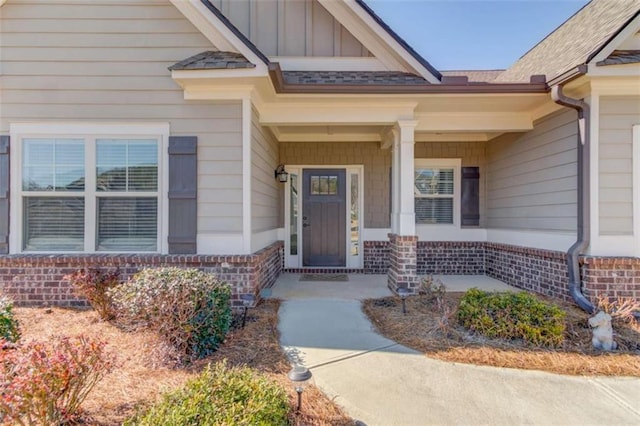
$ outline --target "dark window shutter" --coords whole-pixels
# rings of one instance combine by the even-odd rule
[[[9,159],[9,136],[5,135],[0,135],[0,254],[8,254],[9,250],[9,244],[8,240],[9,236],[9,188],[10,182]]]
[[[461,226],[479,226],[480,213],[479,208],[479,167],[462,167],[461,198]]]
[[[197,254],[196,240],[197,226],[197,136],[174,136],[169,138],[169,188],[168,192],[169,204],[169,226],[168,245],[170,254]]]

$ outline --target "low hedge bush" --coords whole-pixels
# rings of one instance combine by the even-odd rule
[[[475,288],[467,291],[461,300],[457,315],[462,325],[487,337],[509,339],[522,339],[527,343],[539,346],[558,346],[563,342],[565,327],[565,312],[555,305],[545,302],[526,292],[515,293],[511,292],[493,293],[485,292]]]
[[[0,350],[0,423],[10,425],[56,425],[72,423],[78,420],[81,404],[98,381],[112,369],[114,360],[113,356],[105,350],[105,343],[85,337],[72,337],[54,338],[47,341],[32,341],[8,350]]]
[[[205,273],[195,269],[159,268],[141,270],[125,283],[112,289],[109,293],[113,300],[117,315],[124,322],[146,326],[155,331],[163,342],[173,350],[179,363],[186,362],[205,357],[213,352],[223,340],[230,326],[232,316],[230,302],[231,290],[229,285],[217,279],[215,275]]]
[[[209,365],[201,374],[187,383],[184,388],[166,395],[161,402],[127,420],[124,425],[154,426],[175,425],[189,426],[210,425],[286,425],[288,412],[288,396],[282,387],[247,367],[228,368],[224,361],[213,366]]]
[[[12,342],[16,342],[20,337],[19,324],[13,313],[13,301],[6,297],[0,295],[0,340],[6,340]]]

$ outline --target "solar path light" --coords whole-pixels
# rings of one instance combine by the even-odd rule
[[[402,288],[398,288],[397,293],[400,298],[401,298],[402,302],[402,311],[405,316],[406,314],[406,299],[409,294],[410,294],[408,289],[404,287],[400,287]]]
[[[302,400],[302,394],[305,388],[312,376],[312,373],[305,367],[301,365],[294,365],[288,374],[288,377],[292,382],[295,386],[295,390],[297,394],[297,402],[296,415],[300,412]]]
[[[243,294],[240,296],[244,309],[242,324],[242,328],[246,327],[245,326],[247,313],[248,308],[253,307],[255,302],[255,298],[254,295],[248,294]]]

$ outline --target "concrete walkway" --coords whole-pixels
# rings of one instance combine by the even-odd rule
[[[357,276],[361,292],[346,291],[354,276],[350,276],[350,283],[315,283],[308,295],[302,290],[307,282],[291,297],[283,303],[279,314],[281,343],[293,361],[302,363],[311,369],[314,382],[354,418],[368,425],[418,425],[441,424],[487,425],[541,424],[546,425],[605,425],[640,424],[640,380],[633,378],[592,378],[564,376],[540,372],[475,366],[434,360],[385,338],[376,333],[361,310],[360,298],[366,293],[366,276]],[[273,289],[273,296],[284,293],[287,286],[296,282],[297,275],[284,276]],[[342,290],[333,298],[317,289],[330,289],[338,284],[342,284]],[[372,294],[383,293],[379,280],[373,276],[370,289]],[[466,277],[458,280],[478,283],[487,277],[476,277],[474,281]]]

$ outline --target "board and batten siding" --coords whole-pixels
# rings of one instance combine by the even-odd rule
[[[327,57],[337,56],[348,57],[369,57],[369,51],[319,3],[315,0],[210,0],[241,32],[267,56],[289,56],[300,57],[304,56]]]
[[[634,125],[640,124],[640,97],[600,97],[599,132],[599,227],[600,235],[633,235],[633,230],[633,135],[632,130]]]
[[[565,109],[534,122],[533,130],[523,134],[507,134],[487,142],[487,228],[558,232],[575,232],[577,225],[577,115],[574,110]]]
[[[215,49],[168,0],[112,2],[101,0],[74,1],[68,3],[37,0],[9,0],[0,10],[0,96],[2,100],[0,119],[0,134],[8,134],[10,122],[47,121],[169,122],[172,135],[198,136],[198,233],[242,232],[242,170],[241,103],[184,101],[182,89],[173,81],[167,68],[174,63],[200,52]]]
[[[281,209],[281,196],[284,185],[277,182],[274,176],[274,171],[278,165],[278,143],[268,129],[260,125],[257,111],[252,109],[251,146],[252,150],[251,165],[252,233],[277,229],[280,225]]]

